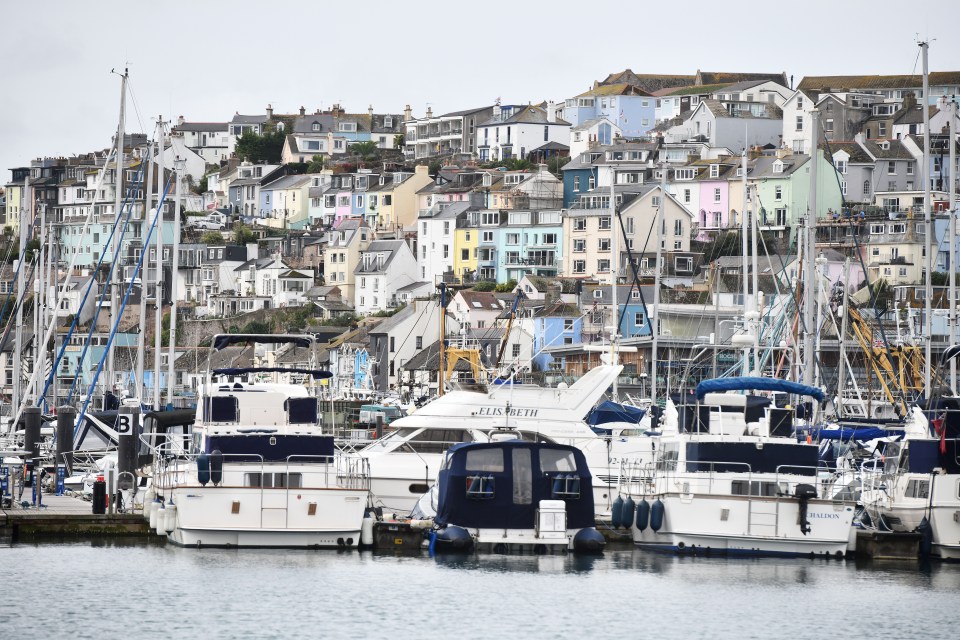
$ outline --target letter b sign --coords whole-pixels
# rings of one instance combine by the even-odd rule
[[[116,431],[121,435],[126,435],[132,433],[132,423],[131,416],[127,414],[120,414],[117,416],[116,427]]]

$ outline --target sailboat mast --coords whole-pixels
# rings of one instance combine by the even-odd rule
[[[20,253],[19,258],[21,262],[18,266],[19,275],[17,279],[17,297],[15,331],[15,346],[13,356],[13,370],[12,413],[18,412],[22,399],[22,364],[21,355],[23,348],[23,302],[25,291],[25,283],[28,271],[26,263],[27,226],[32,219],[32,196],[30,192],[29,175],[24,180],[20,211],[19,232],[19,245]],[[11,432],[16,429],[16,423],[10,425]],[[36,335],[33,340],[36,344]]]
[[[838,386],[837,393],[836,414],[838,418],[844,417],[843,407],[845,383],[845,368],[846,360],[845,341],[848,329],[849,281],[851,259],[847,257],[844,264],[843,291],[843,296],[841,310],[842,315],[841,320],[841,327],[839,339]]]
[[[803,303],[804,333],[803,362],[803,383],[812,386],[814,381],[814,317],[816,286],[815,257],[815,227],[817,215],[817,186],[819,115],[815,107],[811,112],[811,132],[812,138],[810,156],[809,187],[809,198],[805,234],[803,277],[805,281],[803,285],[804,299]]]
[[[40,336],[46,325],[44,321],[45,309],[45,297],[44,293],[45,283],[47,254],[46,249],[46,208],[44,203],[39,203],[40,230],[35,230],[36,237],[40,245],[36,273],[33,315],[34,315],[34,342],[36,346],[34,354],[35,355],[34,368],[44,372],[46,368],[46,344],[41,345]],[[34,383],[35,376],[31,376],[31,385],[27,390],[27,396],[31,398],[36,397],[38,391]]]
[[[141,252],[147,252],[143,263],[147,267],[142,269],[139,274],[140,284],[139,325],[137,341],[136,380],[136,397],[140,403],[144,403],[147,396],[147,389],[144,381],[145,361],[145,342],[147,309],[146,280],[145,275],[149,267],[149,256],[148,247],[142,247]],[[153,194],[154,186],[155,150],[154,141],[157,135],[158,127],[155,127],[154,137],[148,145],[147,156],[147,173],[143,222],[141,237],[146,237],[146,227],[149,223],[153,214]]]
[[[119,122],[117,132],[117,146],[116,167],[114,179],[115,194],[114,201],[114,211],[115,221],[120,219],[123,196],[124,141],[125,133],[125,101],[128,77],[128,71],[126,68],[121,78],[121,89]],[[106,364],[106,378],[105,393],[112,391],[116,381],[115,368],[115,344],[111,340]],[[116,316],[118,310],[118,304],[116,298],[117,290],[112,281],[108,280],[105,286],[110,287],[109,306],[109,326],[113,327],[114,323],[120,321]],[[119,252],[119,234],[114,232],[111,249],[111,260],[117,261]]]
[[[174,161],[176,182],[172,247],[171,252],[171,312],[168,342],[167,387],[167,402],[172,405],[174,393],[175,372],[174,368],[176,348],[177,314],[177,304],[178,294],[177,290],[178,276],[180,225],[180,212],[183,196],[182,192],[184,160],[178,158]]]
[[[921,109],[923,117],[924,137],[922,175],[924,186],[923,206],[924,212],[925,276],[925,313],[924,324],[925,346],[924,395],[928,400],[931,396],[932,338],[932,303],[933,293],[932,280],[934,239],[934,230],[932,222],[930,183],[930,130],[928,101],[929,97],[928,42],[921,42],[923,76],[922,99]]]
[[[159,134],[157,152],[159,191],[158,204],[155,214],[155,227],[154,231],[156,239],[155,249],[156,253],[154,262],[155,270],[155,288],[154,292],[155,306],[155,338],[154,343],[153,406],[154,410],[160,410],[161,332],[162,308],[162,251],[163,247],[162,232],[163,216],[162,209],[166,202],[163,196],[166,184],[164,153],[166,145],[165,136],[165,125],[160,116],[157,129]]]
[[[664,211],[666,195],[666,179],[668,167],[665,161],[661,166],[660,198],[655,223],[657,236],[656,245],[654,296],[653,308],[655,316],[652,325],[651,358],[651,375],[650,379],[651,391],[651,403],[655,405],[657,400],[658,348],[659,324],[658,310],[660,305],[660,288],[662,268],[663,253],[662,249],[664,232]]]
[[[617,278],[619,266],[618,244],[617,240],[619,229],[616,217],[616,197],[615,192],[616,166],[610,165],[610,239],[611,259],[610,263],[611,283],[611,321],[610,330],[611,352],[611,365],[616,365],[618,361],[617,348],[619,333],[619,316],[617,289]],[[618,401],[618,375],[612,382],[612,399],[614,403]]]
[[[958,105],[955,96],[949,103],[950,124],[949,133],[949,180],[947,184],[950,195],[949,242],[949,291],[950,309],[949,313],[950,345],[957,344],[958,337],[957,324],[957,291],[956,280],[958,272],[956,262],[958,198],[957,190],[960,185],[957,181],[956,130],[956,122],[958,114]],[[957,363],[955,358],[950,358],[950,380],[951,390],[954,395],[958,394],[957,381]]]

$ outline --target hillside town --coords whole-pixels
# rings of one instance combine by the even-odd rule
[[[622,344],[620,388],[639,397],[649,396],[652,353],[657,386],[672,392],[734,366],[745,321],[743,283],[752,278],[758,310],[773,324],[795,304],[803,230],[814,226],[818,274],[818,338],[822,361],[835,364],[842,354],[838,308],[857,304],[875,322],[868,343],[947,345],[949,329],[947,283],[956,266],[950,262],[949,208],[955,182],[960,71],[931,72],[926,93],[920,75],[806,76],[797,82],[785,73],[724,72],[654,75],[624,69],[552,101],[529,95],[521,104],[497,100],[448,112],[340,104],[240,114],[227,105],[218,121],[197,121],[185,115],[156,122],[156,132],[124,133],[120,161],[106,149],[22,162],[3,185],[0,287],[7,319],[20,291],[46,291],[42,317],[57,324],[55,349],[69,341],[54,379],[55,399],[93,381],[116,319],[117,365],[101,382],[104,390],[130,387],[139,343],[149,346],[158,331],[168,335],[175,300],[175,364],[163,352],[159,371],[142,373],[146,387],[172,387],[178,400],[194,397],[214,333],[310,332],[322,341],[320,364],[331,371],[331,398],[430,398],[450,376],[475,380],[479,369],[543,384],[570,383],[595,365],[612,340]],[[16,378],[31,375],[44,321],[26,333],[21,359],[5,334],[0,360],[2,395],[10,399]],[[780,371],[799,366],[796,327],[782,327]],[[33,237],[25,255],[45,254],[24,285],[17,283],[21,238]],[[927,251],[933,266],[932,333],[923,334]],[[233,367],[268,356],[239,345],[223,355]],[[127,292],[131,301],[115,319],[106,298]],[[922,209],[928,185],[933,214],[931,235]],[[160,256],[148,230],[157,207]],[[855,375],[869,379],[867,362],[851,362]],[[70,332],[73,321],[90,332]]]

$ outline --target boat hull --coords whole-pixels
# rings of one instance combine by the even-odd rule
[[[853,505],[822,500],[809,500],[807,517],[811,530],[805,535],[799,528],[799,501],[791,498],[752,498],[736,496],[674,495],[659,495],[664,507],[663,526],[655,532],[648,525],[643,532],[632,525],[633,540],[638,547],[649,550],[701,555],[774,556],[808,557],[813,556],[843,556],[847,551],[854,512]]]

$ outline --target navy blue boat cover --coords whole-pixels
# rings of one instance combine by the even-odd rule
[[[790,381],[761,377],[730,377],[705,380],[697,385],[696,394],[698,400],[702,400],[707,393],[735,390],[762,390],[779,391],[804,395],[812,397],[821,403],[824,399],[824,392],[818,388]]]
[[[644,415],[646,411],[637,407],[617,403],[607,400],[591,410],[586,419],[588,425],[593,426],[614,422],[624,422],[638,424]]]
[[[582,451],[573,446],[509,440],[490,443],[465,443],[454,445],[448,450],[438,481],[438,507],[435,522],[441,526],[454,525],[463,527],[520,528],[529,529],[534,527],[539,500],[561,499],[566,502],[567,528],[593,527],[595,523],[592,478]]]

